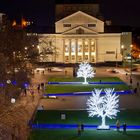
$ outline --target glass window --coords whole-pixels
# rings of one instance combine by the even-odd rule
[[[63,24],[63,27],[71,27],[71,24]]]
[[[115,54],[115,51],[106,51],[106,54]]]
[[[73,54],[71,57],[71,60],[75,60],[75,56]]]
[[[68,45],[65,45],[65,52],[69,52],[69,50]]]
[[[88,45],[85,45],[84,47],[84,51],[87,52],[88,52]]]
[[[69,56],[65,56],[65,62],[69,62]]]
[[[96,27],[96,24],[88,24],[88,27]]]
[[[82,56],[78,56],[78,62],[82,62]]]

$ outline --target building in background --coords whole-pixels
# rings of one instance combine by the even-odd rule
[[[39,40],[40,43],[38,47],[41,55],[40,57],[40,61],[45,62],[69,63],[80,63],[84,61],[86,61],[92,63],[117,62],[121,62],[122,60],[122,52],[121,47],[122,43],[128,45],[124,46],[129,48],[132,43],[132,38],[130,33],[125,33],[125,38],[122,33],[105,33],[104,30],[104,22],[101,20],[93,16],[82,11],[78,11],[76,12],[57,21],[56,20],[55,27],[55,34],[39,34]],[[95,9],[98,9],[98,5],[97,8],[95,5]],[[61,12],[63,12],[63,9],[61,9]],[[57,14],[60,15],[62,14]],[[129,50],[131,49],[126,49]]]

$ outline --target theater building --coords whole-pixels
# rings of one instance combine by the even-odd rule
[[[40,60],[41,62],[45,62],[68,63],[79,63],[85,61],[92,63],[116,62],[121,62],[123,58],[122,54],[122,50],[121,46],[127,44],[128,51],[130,51],[131,39],[131,33],[107,33],[104,32],[104,22],[97,18],[86,13],[81,11],[76,12],[57,21],[56,20],[55,27],[55,34],[39,34],[39,43],[40,41],[38,48],[41,55],[40,56]]]

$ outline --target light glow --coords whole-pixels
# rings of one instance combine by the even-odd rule
[[[93,93],[92,91],[92,95],[87,101],[87,110],[89,114],[89,117],[98,116],[96,117],[101,117],[102,119],[102,123],[99,127],[98,125],[98,129],[109,129],[109,126],[105,124],[105,118],[108,117],[111,119],[112,119],[116,117],[118,112],[120,111],[118,110],[119,104],[118,106],[119,98],[118,100],[119,96],[120,95],[115,95],[117,94],[112,92],[114,92],[114,89],[112,88],[106,88],[105,90],[104,88],[105,95],[101,95],[102,89],[94,89]]]
[[[80,64],[79,67],[78,71],[77,72],[77,77],[83,77],[84,79],[84,83],[82,84],[88,84],[87,79],[87,78],[91,78],[94,77],[95,73],[94,73],[93,69],[89,63],[85,62],[84,62]]]

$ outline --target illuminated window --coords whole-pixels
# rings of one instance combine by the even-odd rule
[[[91,58],[91,62],[94,62],[95,60],[94,56],[92,54]]]
[[[88,60],[88,55],[85,55],[85,60]]]
[[[84,51],[87,52],[88,52],[88,45],[85,45],[84,47]]]
[[[65,56],[65,62],[69,62],[69,56]]]
[[[65,45],[65,52],[69,52],[69,50],[68,45]]]
[[[78,62],[82,62],[82,56],[78,56]]]
[[[95,50],[95,46],[93,45],[91,45],[91,52],[94,52]]]
[[[75,60],[75,55],[72,55],[71,58],[71,60]]]

